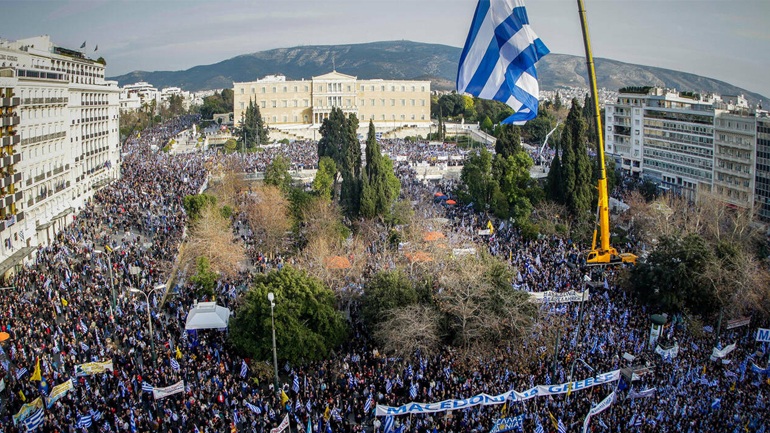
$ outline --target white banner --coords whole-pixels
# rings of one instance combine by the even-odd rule
[[[590,420],[591,417],[600,413],[607,409],[614,402],[615,398],[615,393],[614,391],[609,395],[597,405],[591,409],[585,419],[583,426],[583,433],[587,433]]]
[[[376,408],[376,416],[382,416],[441,412],[445,411],[468,408],[480,405],[495,405],[502,404],[508,401],[525,401],[535,397],[564,394],[568,393],[570,382],[558,385],[540,385],[522,392],[512,390],[502,394],[494,396],[486,394],[480,394],[466,399],[452,400],[446,400],[435,403],[421,403],[413,402],[397,407],[386,406],[378,404]],[[579,381],[571,382],[573,392],[599,385],[618,381],[620,376],[620,370],[615,370]]]
[[[668,349],[664,349],[659,345],[657,345],[654,352],[659,354],[664,358],[668,357],[672,359],[677,357],[678,355],[679,348],[678,344],[675,344],[674,346]]]
[[[112,359],[104,361],[98,362],[93,362],[77,365],[75,367],[75,376],[78,377],[87,376],[95,374],[102,373],[106,371],[114,371]]]
[[[710,358],[713,361],[720,358],[724,358],[725,356],[731,352],[736,348],[736,344],[732,343],[721,350],[716,349],[718,348],[713,348],[712,354]]]
[[[763,342],[770,342],[770,329],[760,328],[759,327],[757,333],[756,337],[756,341]]]
[[[153,390],[153,395],[156,400],[161,399],[174,394],[179,393],[184,391],[184,382],[185,381],[181,380],[174,384],[164,388],[154,387]]]
[[[271,429],[270,433],[280,433],[282,432],[289,427],[289,418],[287,413],[286,415],[278,427]]]
[[[530,293],[533,302],[538,303],[560,303],[581,302],[584,296],[587,302],[590,298],[589,288],[582,292],[578,292],[574,290],[571,290],[567,292],[556,292],[552,291],[538,292],[534,292]]]

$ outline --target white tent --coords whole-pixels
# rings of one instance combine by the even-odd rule
[[[198,302],[190,311],[187,316],[185,330],[208,329],[223,329],[227,328],[230,315],[230,309],[218,305],[214,302]]]

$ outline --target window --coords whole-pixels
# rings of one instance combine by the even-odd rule
[[[276,100],[272,100],[271,103],[273,108],[276,108],[277,106],[277,102]]]
[[[283,93],[287,93],[288,89],[285,85],[283,88]]]
[[[243,110],[244,108],[244,102],[240,102],[240,109]]]
[[[396,102],[396,100],[395,99],[391,99],[391,106],[395,106]]]
[[[401,99],[401,106],[406,106],[406,101],[405,99]]]
[[[240,93],[242,94],[246,93],[244,92],[245,90],[244,88],[240,88]]]
[[[370,99],[370,102],[371,106],[375,106],[375,99]]]
[[[266,108],[266,101],[262,100],[264,101],[261,101],[261,108]]]

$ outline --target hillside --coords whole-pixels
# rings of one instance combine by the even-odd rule
[[[198,66],[182,71],[136,71],[109,79],[118,81],[122,85],[145,81],[159,88],[175,86],[192,91],[209,89],[232,88],[232,82],[252,81],[270,74],[283,74],[289,79],[305,79],[331,71],[334,63],[337,71],[364,79],[378,78],[391,79],[424,79],[433,81],[433,89],[449,90],[453,88],[461,49],[444,45],[422,43],[407,41],[389,41],[360,44],[323,46],[304,46],[276,49],[237,56],[215,64]],[[744,94],[752,104],[768,98],[719,80],[667,69],[631,64],[608,59],[596,58],[598,86],[614,90],[621,87],[655,85],[699,92],[710,92],[727,95]],[[560,54],[550,54],[537,64],[542,89],[553,89],[564,86],[587,87],[585,62],[582,57]]]

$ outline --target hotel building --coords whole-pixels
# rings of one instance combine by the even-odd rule
[[[40,245],[47,245],[97,190],[120,175],[119,130],[119,90],[116,83],[104,80],[105,65],[87,58],[83,53],[55,46],[47,35],[10,42],[0,40],[0,143],[2,147],[0,164],[0,276],[27,257]]]

